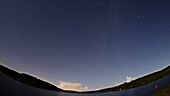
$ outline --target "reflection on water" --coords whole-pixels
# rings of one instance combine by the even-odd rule
[[[0,96],[149,96],[155,92],[155,85],[157,85],[159,90],[160,90],[167,86],[168,85],[170,85],[170,75],[154,82],[140,87],[128,90],[112,92],[98,93],[81,93],[67,93],[52,91],[45,90],[37,88],[30,86],[24,84],[14,80],[2,74],[0,74],[0,87],[1,91],[0,92]]]
[[[170,85],[170,76],[166,76],[168,77],[165,77],[152,83],[136,88],[131,89],[129,90],[121,91],[111,92],[99,93],[83,94],[67,93],[58,93],[57,96],[149,96],[155,92],[155,88],[154,90],[155,85],[158,85],[159,89],[160,90],[164,88],[168,85]]]

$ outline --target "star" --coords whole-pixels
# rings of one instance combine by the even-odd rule
[[[130,25],[132,23],[129,22],[126,24]]]
[[[50,32],[47,32],[48,35],[50,35]]]
[[[141,17],[138,15],[135,17],[138,19]]]

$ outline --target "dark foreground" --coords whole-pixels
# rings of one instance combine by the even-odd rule
[[[110,92],[100,93],[68,93],[62,92],[50,91],[38,88],[37,88],[27,85],[24,84],[12,79],[1,73],[0,74],[0,96],[149,96],[154,93],[155,93],[154,86],[157,85],[158,85],[158,90],[160,90],[164,88],[168,85],[170,85],[170,75],[160,79],[156,81],[146,85],[136,88],[123,91]]]

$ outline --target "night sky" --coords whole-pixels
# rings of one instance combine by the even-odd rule
[[[126,79],[138,78],[139,77],[163,68],[170,65],[170,0],[0,0],[0,7],[1,8],[0,15],[0,63],[21,72],[25,72],[32,75],[49,82],[61,88],[67,89],[80,90],[78,91],[98,89],[113,86],[116,84],[126,81]]]

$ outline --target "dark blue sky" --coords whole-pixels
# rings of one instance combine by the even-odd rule
[[[170,64],[170,6],[170,1],[166,0],[1,0],[0,31],[0,62],[4,65],[8,66],[22,72],[26,72],[57,85],[62,82],[79,83],[83,88],[87,89],[83,86],[89,87],[88,90],[112,86],[116,83],[124,82],[127,76],[136,78],[162,68]]]

